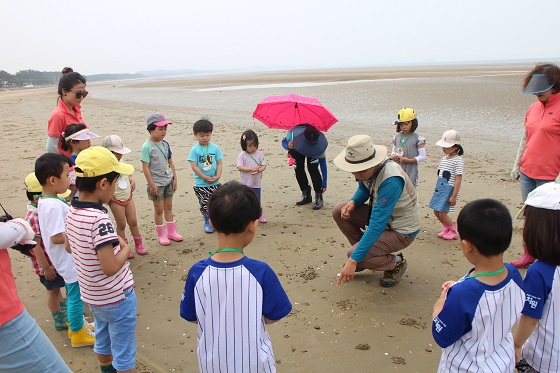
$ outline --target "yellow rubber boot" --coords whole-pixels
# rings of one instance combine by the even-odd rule
[[[87,346],[93,345],[95,342],[95,338],[90,330],[84,326],[77,332],[73,332],[69,329],[71,336],[71,344],[73,348],[77,348]]]

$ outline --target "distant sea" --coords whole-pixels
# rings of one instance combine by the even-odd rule
[[[403,107],[413,107],[417,112],[419,123],[418,132],[425,135],[434,143],[446,129],[457,129],[472,149],[482,142],[489,152],[507,152],[507,157],[513,157],[523,130],[524,115],[529,105],[535,101],[533,95],[520,95],[522,78],[527,71],[490,71],[486,74],[474,74],[468,68],[462,73],[439,77],[415,77],[345,80],[330,82],[307,81],[257,84],[253,81],[249,84],[244,83],[242,74],[238,83],[227,80],[228,84],[220,84],[219,79],[196,85],[175,83],[168,86],[164,84],[152,87],[138,87],[134,85],[145,81],[122,81],[107,83],[93,83],[88,86],[94,98],[147,104],[159,106],[172,106],[198,109],[211,115],[214,110],[226,110],[250,117],[257,103],[267,96],[291,93],[316,97],[333,112],[339,121],[328,133],[345,138],[350,134],[362,132],[378,134],[380,138],[392,137],[394,130],[389,123],[395,120],[397,111]],[[188,76],[167,79],[176,81],[189,80]]]

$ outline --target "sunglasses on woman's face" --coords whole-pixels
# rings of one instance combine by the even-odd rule
[[[70,92],[75,93],[76,100],[77,99],[79,99],[83,97],[83,98],[87,97],[88,93],[89,92],[85,90],[81,91],[74,91],[70,90]]]

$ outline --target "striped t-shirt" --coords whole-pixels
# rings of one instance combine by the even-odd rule
[[[442,158],[438,167],[438,176],[446,179],[451,186],[455,186],[456,175],[463,175],[464,164],[463,160],[461,156],[457,155],[449,159],[445,156]]]
[[[534,369],[542,373],[560,372],[560,313],[558,309],[560,305],[560,266],[556,266],[537,260],[528,269],[525,276],[526,300],[522,313],[525,315],[539,320],[536,328],[523,346],[522,357]]]
[[[101,306],[115,303],[125,298],[123,292],[135,284],[127,261],[115,275],[107,276],[103,271],[97,253],[98,249],[108,244],[113,245],[113,251],[115,255],[121,250],[116,232],[112,222],[107,214],[107,210],[101,205],[96,203],[78,201],[74,200],[68,212],[66,223],[66,232],[76,267],[82,300],[90,305]]]
[[[36,207],[28,203],[27,207],[27,211],[25,219],[30,225],[35,234],[41,236],[41,233],[38,218],[38,211]],[[30,258],[32,268],[35,273],[40,276],[44,275],[44,269],[40,265],[37,260],[35,253],[35,249],[31,251],[32,255]],[[44,246],[43,242],[41,240],[40,248],[43,252],[49,266],[52,266],[52,263],[49,258]]]
[[[524,304],[525,296],[523,288],[523,281],[517,269],[509,264],[505,264],[508,272],[507,278],[497,285],[488,285],[474,278],[462,279],[449,288],[442,311],[434,319],[432,325],[432,333],[435,340],[443,349],[437,373],[452,372],[513,372],[515,364],[513,337],[511,329],[518,320]]]
[[[198,322],[198,356],[200,372],[276,372],[275,362],[270,338],[266,330],[264,317],[270,320],[279,320],[288,314],[293,308],[274,271],[266,263],[245,257],[238,261],[226,263],[218,262],[208,258],[196,263],[189,271],[180,306],[180,314],[185,320]]]

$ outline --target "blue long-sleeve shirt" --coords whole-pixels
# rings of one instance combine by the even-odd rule
[[[305,130],[305,125],[299,125],[288,131],[286,135],[282,140],[282,145],[285,150],[290,150],[288,146],[289,141],[293,141],[294,138],[300,134]],[[327,188],[328,171],[326,170],[328,169],[325,154],[325,152],[317,157],[318,159],[322,177],[322,188]]]
[[[395,206],[404,189],[404,179],[396,176],[390,177],[383,181],[379,187],[376,203],[372,210],[371,216],[367,227],[357,246],[350,257],[357,262],[361,262],[367,253],[379,238],[385,229]],[[356,207],[363,205],[370,197],[370,193],[368,187],[364,182],[360,181],[359,186],[351,200],[355,202]]]

